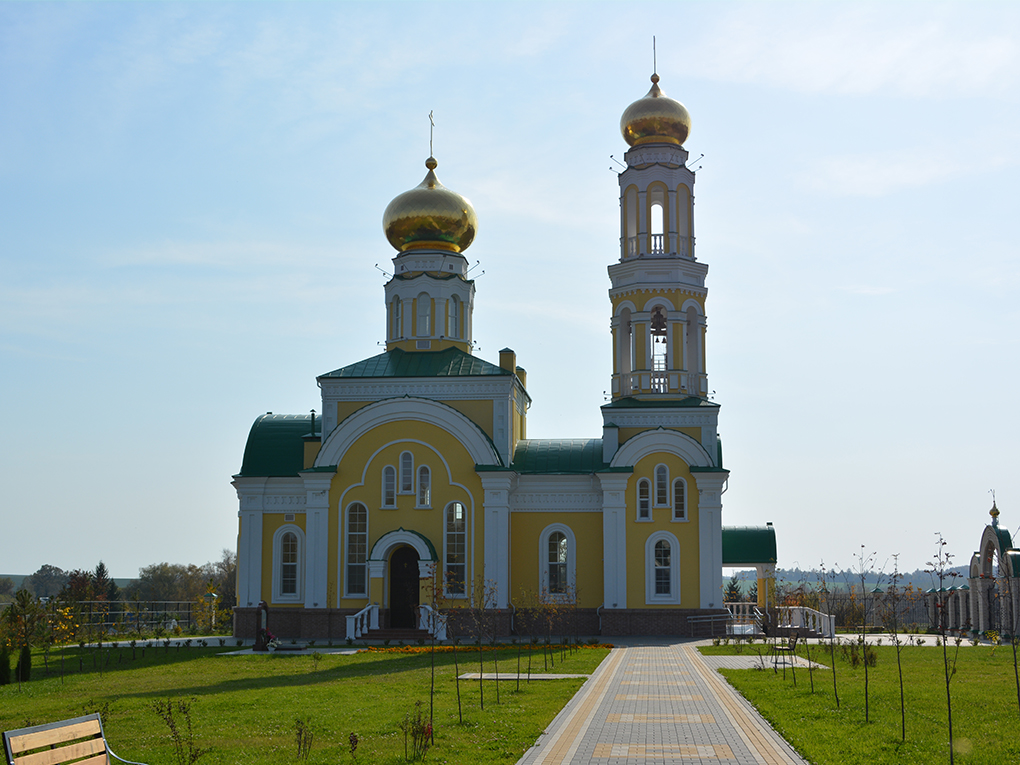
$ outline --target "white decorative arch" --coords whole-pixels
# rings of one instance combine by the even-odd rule
[[[448,432],[464,446],[475,464],[501,465],[500,457],[491,442],[480,428],[468,418],[450,406],[424,398],[406,396],[374,403],[360,409],[341,422],[326,439],[315,460],[315,467],[339,465],[347,452],[359,438],[373,429],[389,423],[412,421],[432,424]]]
[[[711,457],[701,444],[691,437],[678,431],[661,428],[651,431],[647,431],[630,438],[622,445],[614,456],[611,463],[612,467],[632,466],[646,456],[663,452],[673,454],[681,458],[688,466],[713,467],[714,465]]]
[[[702,305],[696,300],[692,298],[688,298],[682,305],[680,310],[685,313],[686,313],[689,308],[694,308],[699,317],[704,315]]]
[[[658,295],[646,300],[642,309],[646,313],[656,306],[661,305],[671,312],[676,311],[673,302],[664,296]]]
[[[634,302],[628,299],[621,302],[617,307],[614,314],[616,316],[620,316],[625,309],[630,309],[632,314],[637,312],[638,310]]]
[[[415,549],[419,559],[419,575],[422,579],[430,576],[437,561],[433,545],[421,534],[401,528],[383,535],[373,546],[368,561],[370,576],[376,578],[385,576],[385,569],[390,554],[396,547],[407,545]]]

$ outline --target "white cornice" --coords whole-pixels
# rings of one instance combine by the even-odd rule
[[[451,400],[506,399],[517,380],[516,375],[497,376],[493,374],[492,379],[481,381],[477,377],[465,378],[450,377],[434,378],[320,378],[323,402],[379,400],[407,396],[426,398],[436,400]]]

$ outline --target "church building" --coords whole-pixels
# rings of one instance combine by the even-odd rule
[[[287,638],[338,639],[377,627],[435,627],[446,613],[454,624],[465,607],[483,601],[502,634],[512,634],[519,609],[541,602],[567,605],[580,621],[579,634],[704,634],[724,627],[722,497],[728,477],[717,432],[719,405],[708,399],[706,327],[707,265],[696,258],[693,210],[695,173],[687,167],[690,118],[684,105],[665,96],[654,73],[650,92],[627,107],[621,119],[626,167],[620,174],[620,257],[608,266],[612,360],[611,400],[602,407],[602,437],[586,439],[528,439],[528,377],[510,348],[500,351],[497,364],[474,355],[472,328],[476,294],[465,254],[476,234],[477,219],[469,200],[440,184],[432,156],[423,182],[393,199],[383,215],[384,234],[396,252],[379,319],[385,326],[385,353],[323,373],[316,381],[321,392],[321,414],[267,414],[257,417],[248,436],[240,472],[232,478],[239,498],[238,576],[235,636],[254,637],[257,605],[264,601],[273,633]]]

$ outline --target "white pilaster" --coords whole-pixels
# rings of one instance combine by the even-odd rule
[[[329,489],[334,473],[314,472],[301,472],[306,493],[305,560],[305,608],[323,608],[327,606],[328,556],[329,530],[328,526],[329,508]]]
[[[630,475],[625,473],[602,473],[598,475],[603,493],[603,530],[604,608],[627,608],[627,569],[626,536],[628,514],[626,504],[626,488]]]
[[[721,516],[722,508],[721,495],[728,473],[724,471],[711,473],[693,472],[699,493],[698,512],[700,571],[700,608],[721,608],[723,603]]]
[[[510,532],[509,525],[510,513],[509,504],[513,475],[508,472],[479,473],[483,485],[484,543],[484,578],[487,586],[491,584],[495,587],[496,608],[507,608],[510,594]]]
[[[249,479],[239,478],[232,482],[237,492],[240,507],[238,514],[240,526],[237,555],[238,570],[237,575],[237,604],[241,607],[255,607],[263,598],[261,590],[263,535],[262,515],[263,511],[263,498],[266,479],[262,478]]]

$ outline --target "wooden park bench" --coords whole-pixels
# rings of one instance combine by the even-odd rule
[[[108,765],[111,757],[128,765],[142,765],[119,757],[107,745],[99,713],[37,726],[3,732],[5,758],[8,765],[54,765],[72,763],[76,765]]]

